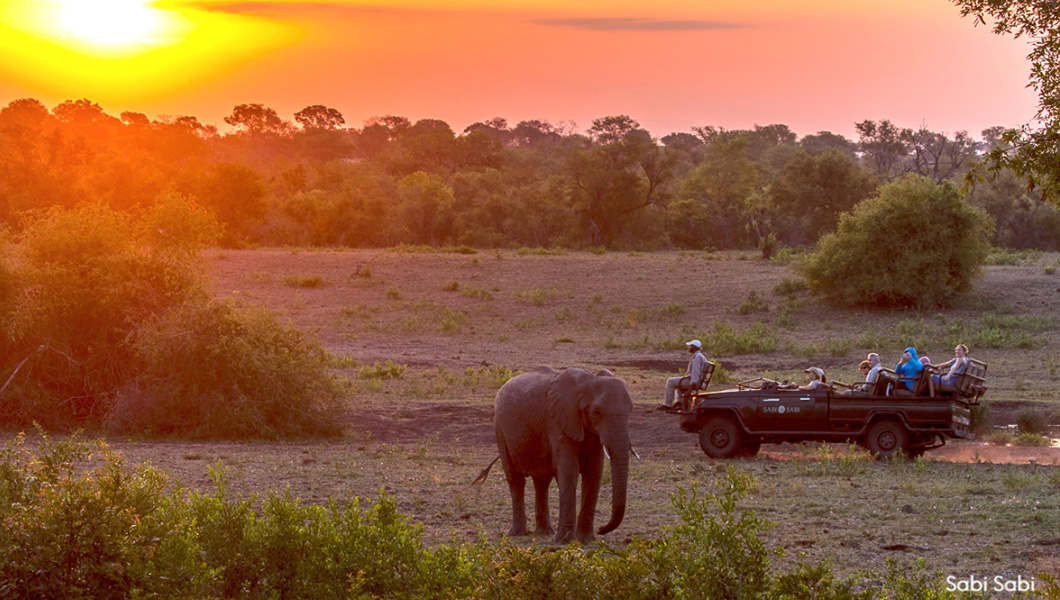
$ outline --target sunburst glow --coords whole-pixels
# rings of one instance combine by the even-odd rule
[[[152,7],[148,0],[63,0],[58,3],[58,24],[61,33],[92,43],[110,46],[118,46],[134,42],[149,42],[152,37],[159,34],[163,24],[160,11]]]

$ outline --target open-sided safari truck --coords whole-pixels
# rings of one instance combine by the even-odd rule
[[[876,382],[851,384],[835,382],[812,391],[789,389],[779,382],[764,378],[740,382],[735,389],[706,392],[716,366],[709,362],[703,382],[681,397],[673,412],[678,413],[683,431],[699,434],[700,446],[707,455],[716,458],[748,457],[756,455],[762,443],[814,441],[821,442],[856,442],[880,458],[902,453],[912,458],[921,455],[927,450],[943,446],[949,438],[974,438],[970,430],[972,410],[986,390],[987,364],[970,358],[969,363],[953,384],[936,388],[931,377],[933,369],[927,368],[914,380],[900,378],[892,371],[884,369]]]

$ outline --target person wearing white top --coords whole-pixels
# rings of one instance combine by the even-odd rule
[[[686,370],[686,375],[679,377],[675,377],[667,379],[665,401],[658,409],[668,410],[673,408],[677,390],[686,391],[693,388],[693,382],[698,385],[702,380],[706,365],[708,361],[701,351],[702,345],[698,339],[694,339],[686,343],[686,347],[692,355]]]

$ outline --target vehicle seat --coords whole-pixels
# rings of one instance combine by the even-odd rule
[[[899,380],[898,376],[893,370],[882,368],[878,375],[875,386],[872,391],[872,396],[888,396]]]
[[[716,367],[716,363],[708,360],[703,369],[703,374],[699,382],[692,385],[690,389],[681,391],[681,399],[690,401],[705,391],[708,387]]]
[[[939,387],[941,395],[978,399],[986,390],[985,381],[987,370],[987,365],[981,361],[974,359],[968,359],[968,363],[962,371],[958,373],[955,383],[951,385],[942,383]]]

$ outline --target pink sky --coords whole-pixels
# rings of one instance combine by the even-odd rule
[[[855,121],[889,119],[903,127],[925,126],[939,132],[969,131],[974,136],[990,125],[1020,126],[1034,117],[1037,94],[1025,88],[1029,68],[1026,45],[975,26],[947,0],[743,0],[739,1],[633,0],[568,2],[403,0],[382,5],[338,0],[229,2],[220,0],[167,0],[150,5],[177,25],[127,55],[64,47],[70,38],[0,11],[0,78],[0,106],[20,97],[35,97],[52,106],[68,98],[90,97],[112,115],[129,110],[158,115],[193,115],[224,128],[223,118],[238,103],[264,103],[286,118],[307,105],[324,104],[342,111],[349,126],[359,127],[369,117],[388,114],[445,120],[458,132],[473,122],[502,116],[512,124],[525,119],[571,122],[584,131],[594,118],[627,113],[657,137],[707,124],[735,129],[782,122],[802,136],[826,129],[853,138]]]

